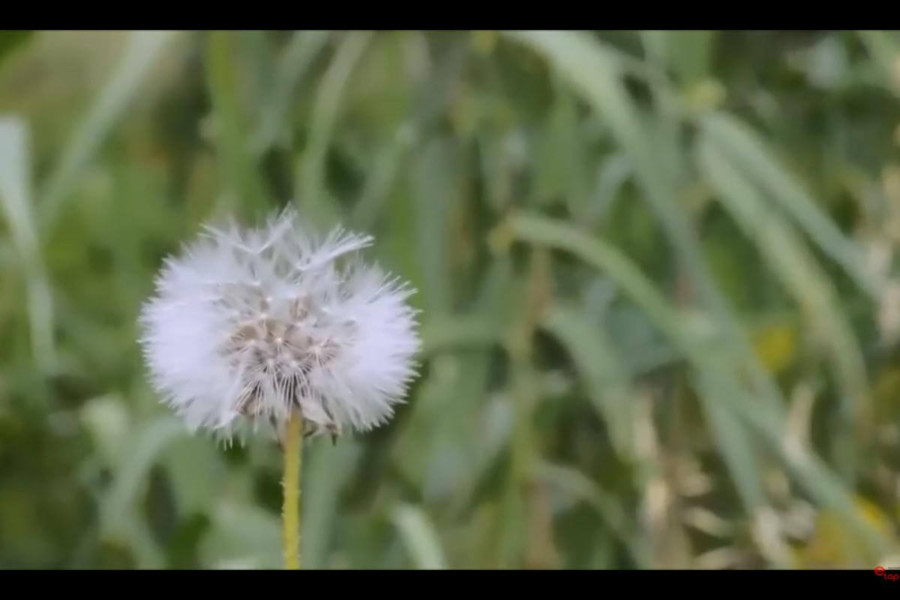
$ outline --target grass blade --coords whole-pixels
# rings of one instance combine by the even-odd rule
[[[39,247],[39,236],[33,214],[30,192],[30,167],[28,137],[24,123],[15,118],[0,118],[0,205],[6,218],[21,265],[27,288],[29,325],[34,359],[44,372],[52,370],[57,360],[54,338],[54,316],[51,288]]]
[[[64,202],[81,172],[90,162],[102,144],[134,99],[141,85],[150,72],[154,64],[174,34],[170,32],[147,31],[132,33],[127,47],[114,72],[85,119],[80,124],[67,145],[57,166],[41,190],[40,227],[48,232],[54,225]]]
[[[418,569],[437,570],[446,568],[446,563],[437,534],[426,514],[419,507],[408,504],[400,504],[393,509],[392,519],[398,530],[412,560]]]
[[[727,154],[756,185],[765,190],[774,201],[793,218],[798,227],[802,228],[819,246],[822,251],[842,267],[850,278],[862,289],[874,297],[878,297],[882,285],[872,277],[857,246],[843,234],[818,207],[818,203],[803,187],[798,180],[773,158],[775,154],[745,125],[731,116],[720,113],[701,118],[701,127],[710,142],[721,152]]]
[[[296,31],[287,46],[278,64],[274,87],[271,97],[263,109],[262,118],[252,144],[256,155],[260,155],[280,141],[286,128],[286,121],[292,96],[299,83],[309,71],[315,60],[325,47],[330,35],[329,31]]]
[[[213,113],[216,132],[216,144],[222,161],[226,168],[226,177],[231,191],[239,197],[231,199],[231,204],[258,210],[263,210],[267,207],[268,195],[248,146],[245,120],[239,104],[234,53],[233,32],[218,31],[209,33],[208,58],[208,81],[213,107]]]
[[[837,303],[835,291],[829,286],[827,278],[796,236],[778,214],[768,210],[758,192],[752,187],[708,140],[704,140],[698,148],[698,162],[717,193],[717,197],[746,233],[755,239],[757,246],[786,287],[808,315],[810,325],[820,331],[828,345],[842,391],[842,419],[845,425],[842,435],[845,440],[843,461],[845,475],[851,477],[854,468],[852,459],[854,430],[865,438],[864,432],[858,429],[867,421],[867,387],[864,361],[851,327]]]
[[[608,431],[619,454],[629,459],[633,453],[632,428],[633,418],[630,401],[634,396],[628,371],[617,354],[613,343],[602,329],[594,326],[586,317],[575,310],[557,305],[550,308],[544,318],[543,326],[563,343],[570,355],[594,405],[605,420]]]
[[[300,161],[295,184],[295,197],[303,203],[306,212],[314,218],[326,221],[332,221],[336,219],[335,207],[326,201],[325,195],[327,191],[324,182],[324,162],[331,143],[341,104],[341,100],[353,72],[358,65],[373,34],[369,32],[351,32],[343,39],[337,50],[334,58],[325,74],[318,90],[311,118],[311,128],[309,142]]]

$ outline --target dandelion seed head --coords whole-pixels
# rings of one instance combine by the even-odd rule
[[[373,239],[337,228],[323,238],[302,224],[296,212],[289,209],[258,228],[243,230],[232,222],[220,227],[206,226],[203,236],[186,247],[180,256],[168,258],[157,278],[155,293],[140,312],[141,342],[154,386],[191,428],[213,428],[228,437],[242,421],[282,423],[295,409],[301,412],[312,433],[335,433],[346,429],[367,430],[384,423],[402,399],[415,372],[413,358],[419,347],[414,310],[406,303],[413,290],[375,265],[365,263],[359,254]]]

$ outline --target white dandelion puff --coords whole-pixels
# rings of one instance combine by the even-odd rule
[[[412,289],[359,257],[359,251],[370,245],[373,239],[337,228],[323,238],[301,224],[297,214],[289,209],[260,228],[243,230],[233,223],[205,227],[203,236],[185,248],[181,257],[167,259],[158,277],[154,296],[144,305],[140,319],[143,348],[153,384],[167,402],[192,428],[207,427],[229,436],[240,421],[283,423],[297,410],[313,433],[339,434],[345,429],[367,430],[384,423],[392,415],[394,405],[401,401],[415,372],[413,358],[419,347],[414,310],[406,303]]]

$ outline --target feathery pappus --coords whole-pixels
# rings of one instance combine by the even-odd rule
[[[168,257],[157,278],[155,293],[141,311],[142,346],[153,384],[167,402],[193,429],[205,427],[229,436],[241,421],[269,421],[277,427],[297,409],[311,434],[327,432],[335,436],[348,428],[364,431],[384,423],[392,415],[394,405],[402,401],[415,370],[413,358],[419,347],[414,310],[406,303],[413,291],[408,285],[359,257],[361,250],[372,244],[373,238],[336,228],[324,237],[302,223],[296,211],[288,209],[258,228],[242,229],[232,222],[223,227],[205,226],[204,233],[177,257]]]

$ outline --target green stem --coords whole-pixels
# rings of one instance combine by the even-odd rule
[[[302,437],[303,421],[302,417],[298,412],[294,412],[288,420],[283,448],[284,454],[282,529],[283,537],[283,553],[285,569],[290,570],[298,570],[300,566],[299,544],[300,540],[300,478],[302,466]]]

